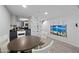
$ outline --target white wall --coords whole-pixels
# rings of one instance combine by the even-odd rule
[[[36,26],[34,26],[37,23],[37,24],[39,24],[40,27],[40,24],[41,24],[41,28],[40,29],[42,28],[42,30],[41,31],[43,31],[48,36],[54,39],[57,39],[57,40],[63,41],[70,44],[76,46],[76,47],[79,47],[79,26],[78,26],[78,28],[75,26],[76,23],[78,23],[78,25],[79,25],[79,9],[77,8],[77,6],[61,6],[60,7],[58,6],[58,7],[51,8],[55,10],[52,10],[52,17],[48,19],[47,21],[48,21],[47,24],[42,24],[40,22],[39,20],[41,20],[41,18],[43,16],[35,17],[32,20],[34,22],[32,25],[31,29],[32,28],[32,30],[37,30],[37,29],[35,29]],[[56,21],[56,24],[58,22],[59,24],[67,24],[67,38],[66,37],[56,36],[56,35],[50,34],[50,22],[52,21],[52,22],[55,22]],[[47,20],[45,18],[42,18],[42,19]],[[35,18],[37,21],[35,21]],[[35,28],[33,29],[33,27]],[[34,24],[34,23],[36,23]],[[34,31],[33,32],[34,33]],[[49,14],[50,14],[50,13]],[[39,21],[39,22],[38,22]],[[41,32],[40,32],[41,33]]]
[[[11,16],[10,25],[16,25],[17,23],[16,24],[17,20],[16,16],[12,15]]]
[[[8,42],[9,40],[9,35],[10,23],[10,15],[6,8],[4,6],[0,6],[0,47],[3,46],[4,42]]]

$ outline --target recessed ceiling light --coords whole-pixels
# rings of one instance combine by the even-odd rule
[[[43,13],[46,15],[49,13],[47,12]]]
[[[27,5],[22,5],[23,8],[27,8]]]

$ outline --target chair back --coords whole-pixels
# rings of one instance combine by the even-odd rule
[[[32,49],[32,51],[33,53],[48,53],[50,49],[50,47],[52,47],[53,43],[54,43],[54,40],[50,39],[51,41],[50,41],[49,42],[47,41],[47,43],[43,45],[41,48],[38,48],[38,49]],[[49,40],[49,39],[48,39]]]

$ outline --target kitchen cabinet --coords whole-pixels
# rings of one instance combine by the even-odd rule
[[[16,38],[17,38],[17,31],[11,30],[10,29],[10,34],[9,38],[10,36],[10,41]]]

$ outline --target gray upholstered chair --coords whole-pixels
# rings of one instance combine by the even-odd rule
[[[32,49],[32,53],[48,53],[50,49],[50,46],[51,48],[54,42],[55,41],[49,38],[45,38],[47,39],[42,38],[41,41],[45,43],[44,44],[40,46],[37,47],[39,48]]]

